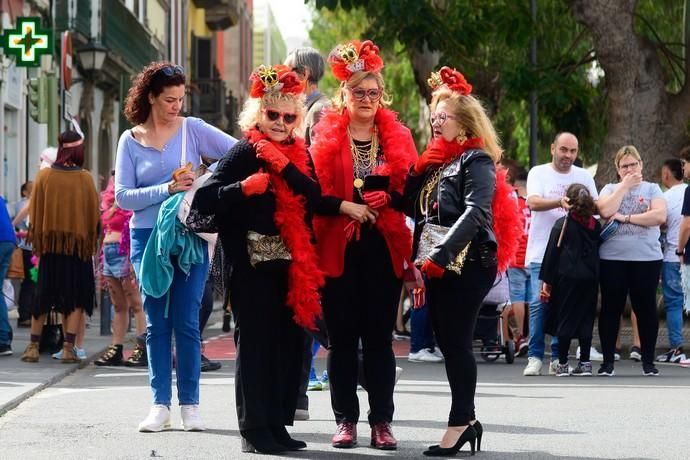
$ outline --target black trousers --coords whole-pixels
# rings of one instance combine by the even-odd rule
[[[200,335],[203,340],[203,332],[213,311],[213,286],[214,284],[212,276],[209,276],[206,281],[204,289],[202,296],[201,304],[199,314],[199,325]]]
[[[438,346],[444,355],[446,372],[451,390],[452,402],[447,426],[467,426],[475,417],[474,399],[476,390],[477,368],[472,347],[475,325],[482,302],[488,293],[496,278],[496,266],[483,267],[480,261],[467,259],[460,276],[447,271],[441,279],[428,279],[426,284],[427,288],[427,301]]]
[[[642,362],[646,364],[653,364],[654,355],[659,326],[656,308],[656,292],[662,265],[662,261],[623,261],[601,260],[600,271],[601,309],[599,319],[599,331],[605,363],[614,364],[615,345],[620,323],[620,318],[625,306],[627,296],[629,293],[632,308],[636,315],[641,344],[642,356]]]
[[[395,359],[392,347],[392,338],[402,281],[396,277],[392,266],[391,259],[385,240],[375,228],[363,226],[360,241],[351,241],[346,248],[344,273],[341,277],[328,279],[323,293],[322,302],[330,343],[328,366],[331,400],[336,422],[358,422],[360,413],[357,395],[358,373],[358,344],[361,338],[364,377],[367,382],[376,382],[367,388],[370,411],[368,418],[370,425],[392,421],[394,410],[393,393],[395,381]]]
[[[305,338],[305,333],[292,319],[293,311],[285,305],[287,290],[287,270],[264,272],[247,266],[235,266],[230,285],[231,303],[236,322],[235,338],[237,345],[237,353],[235,379],[236,404],[240,430],[258,429],[293,424]]]

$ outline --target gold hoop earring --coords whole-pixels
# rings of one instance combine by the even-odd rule
[[[462,144],[466,142],[467,140],[467,135],[465,130],[463,129],[462,129],[456,138],[459,144]]]

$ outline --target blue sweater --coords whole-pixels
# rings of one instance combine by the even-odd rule
[[[161,203],[170,196],[166,185],[171,181],[174,170],[180,167],[182,136],[182,129],[179,129],[161,150],[144,146],[132,136],[131,130],[124,131],[119,140],[117,152],[115,180],[115,195],[118,205],[123,209],[135,211],[129,224],[131,228],[152,228],[156,221]],[[233,137],[197,118],[189,117],[187,121],[187,161],[191,162],[196,169],[200,163],[200,154],[208,158],[219,159],[237,142]]]
[[[7,242],[16,243],[16,236],[7,207],[6,202],[4,198],[0,196],[0,242]]]

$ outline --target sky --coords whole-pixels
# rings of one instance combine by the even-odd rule
[[[304,4],[304,0],[269,0],[270,5],[287,46],[287,50],[302,46],[309,45],[308,31],[310,24],[311,17],[308,7]]]

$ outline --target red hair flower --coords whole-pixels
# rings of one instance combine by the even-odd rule
[[[368,40],[361,42],[354,40],[335,47],[328,57],[328,62],[335,77],[342,81],[348,80],[354,73],[359,71],[372,72],[378,72],[385,66],[379,54],[379,48],[372,41]]]
[[[435,91],[444,85],[452,91],[458,92],[463,95],[469,95],[472,91],[472,86],[466,80],[463,74],[455,69],[444,66],[437,72],[433,72],[427,81],[432,90]]]
[[[298,78],[297,74],[288,67],[281,64],[271,66],[260,66],[252,72],[250,78],[251,84],[250,97],[257,98],[262,98],[265,94],[278,91],[284,94],[288,94],[299,95],[304,91],[305,83]]]

